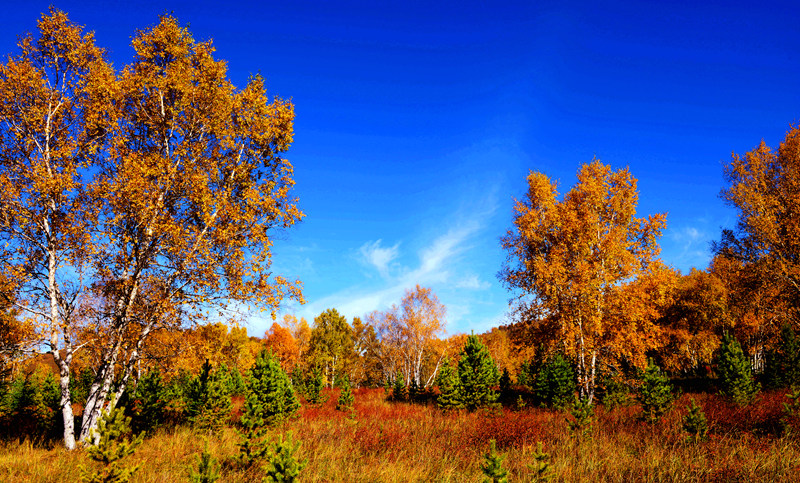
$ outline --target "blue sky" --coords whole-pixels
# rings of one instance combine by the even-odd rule
[[[509,295],[495,277],[505,257],[498,240],[511,225],[513,197],[523,196],[528,170],[540,171],[560,181],[561,193],[569,190],[579,166],[595,156],[616,168],[629,167],[640,183],[639,215],[666,211],[668,226],[661,240],[663,260],[685,273],[692,267],[705,268],[710,258],[709,244],[737,215],[717,197],[724,184],[722,172],[732,152],[745,153],[762,140],[776,147],[791,124],[800,121],[800,60],[800,9],[795,2],[355,2],[53,1],[5,2],[0,23],[0,51],[13,52],[18,34],[35,29],[35,22],[51,3],[94,33],[118,68],[131,60],[130,40],[135,31],[155,24],[160,13],[173,13],[200,40],[212,39],[235,84],[243,85],[250,74],[262,73],[272,94],[292,99],[296,107],[295,141],[287,156],[295,166],[296,195],[307,218],[300,225],[279,235],[275,248],[274,272],[303,280],[307,305],[283,308],[309,320],[327,308],[336,308],[349,318],[398,303],[405,290],[419,284],[431,287],[448,309],[448,333],[479,331],[504,323]],[[249,331],[259,336],[273,321],[259,315],[251,317]]]

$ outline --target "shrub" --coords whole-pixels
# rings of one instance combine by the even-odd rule
[[[782,326],[779,341],[776,347],[767,353],[766,381],[769,386],[775,388],[792,387],[800,385],[800,339],[789,325],[786,324]]]
[[[740,345],[735,338],[726,332],[723,337],[719,351],[718,364],[718,373],[722,394],[731,397],[739,406],[748,405],[760,390],[760,384],[756,383],[752,374],[750,362],[742,350]]]
[[[672,387],[666,374],[662,373],[659,367],[652,360],[648,360],[648,365],[643,375],[642,384],[639,391],[638,399],[642,408],[642,415],[645,420],[651,423],[659,421],[664,414],[669,411],[675,399]]]

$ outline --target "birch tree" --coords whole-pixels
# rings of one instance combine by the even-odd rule
[[[660,214],[641,219],[635,216],[638,194],[635,180],[627,169],[614,172],[597,159],[579,169],[576,185],[559,201],[556,183],[541,173],[531,172],[527,178],[528,190],[525,199],[516,201],[514,209],[514,226],[501,241],[507,252],[507,259],[499,276],[508,288],[516,290],[518,314],[533,315],[552,324],[553,339],[561,342],[568,354],[576,360],[581,399],[593,400],[597,372],[601,359],[611,363],[617,355],[635,356],[633,363],[643,360],[642,354],[653,341],[655,327],[639,307],[633,317],[619,318],[627,300],[640,303],[643,295],[634,296],[632,282],[649,273],[648,280],[658,280],[663,269],[656,261],[659,249],[656,241],[665,225],[665,215]],[[641,287],[650,289],[650,283],[639,283]],[[660,297],[656,290],[652,296]]]

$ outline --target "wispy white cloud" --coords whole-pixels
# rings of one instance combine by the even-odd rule
[[[482,281],[476,274],[472,274],[461,278],[455,283],[455,287],[460,289],[477,290],[485,290],[491,287],[490,282]]]
[[[373,242],[368,242],[360,247],[359,252],[362,262],[375,268],[383,277],[387,277],[389,273],[390,264],[397,259],[398,255],[399,243],[391,247],[381,247],[382,240],[379,239]]]
[[[670,261],[673,265],[685,272],[692,267],[703,269],[707,266],[711,258],[709,245],[712,238],[705,228],[698,226],[684,226],[670,231],[669,238],[669,243],[663,243],[664,252],[663,255],[669,255]],[[704,224],[702,219],[698,223]]]

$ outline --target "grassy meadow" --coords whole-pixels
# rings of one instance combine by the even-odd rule
[[[272,431],[276,434],[291,431],[307,464],[301,473],[300,481],[343,482],[483,482],[481,465],[491,439],[496,440],[498,451],[505,456],[503,466],[509,470],[509,481],[536,481],[532,465],[538,441],[547,454],[554,481],[800,481],[800,439],[785,435],[781,421],[785,391],[763,392],[752,404],[741,408],[717,395],[683,394],[661,422],[653,425],[639,419],[640,408],[634,404],[608,409],[598,405],[591,435],[572,435],[566,423],[566,412],[529,407],[488,412],[442,411],[431,405],[387,402],[383,389],[355,389],[355,405],[350,413],[335,410],[338,390],[327,390],[327,401],[319,406],[304,405],[296,417]],[[210,452],[221,462],[221,481],[240,482],[260,481],[264,473],[243,470],[225,462],[237,453],[237,435],[233,426],[215,434],[201,435],[184,426],[162,428],[147,438],[129,462],[142,465],[133,478],[134,482],[188,481],[188,473],[203,448],[203,437],[208,437]],[[1,443],[0,450],[0,482],[55,482],[80,481],[80,465],[92,465],[83,450],[65,451],[57,443],[38,445],[26,440]],[[692,396],[704,411],[711,429],[707,442],[688,443],[681,423]],[[238,399],[233,419],[237,420],[242,401]]]

